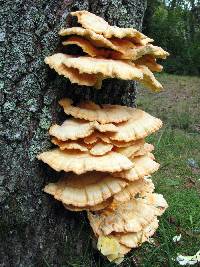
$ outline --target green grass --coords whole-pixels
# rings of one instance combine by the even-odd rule
[[[157,133],[147,139],[156,146],[154,152],[156,159],[161,165],[160,170],[152,177],[156,186],[156,192],[163,194],[170,206],[165,213],[160,219],[160,225],[158,230],[154,236],[154,244],[146,243],[139,248],[131,251],[120,266],[140,266],[145,267],[170,266],[180,266],[174,260],[178,253],[185,255],[194,255],[200,248],[200,168],[192,168],[188,166],[188,159],[193,158],[200,165],[200,122],[199,118],[200,114],[200,79],[193,77],[183,77],[164,74],[157,76],[167,90],[158,94],[152,93],[145,89],[140,88],[137,100],[138,107],[163,120],[164,124],[163,128]],[[93,238],[85,216],[77,214],[79,223],[79,232],[73,234],[66,242],[66,266],[79,267],[110,267],[115,265],[110,263],[101,256],[93,247]],[[173,236],[182,233],[181,241],[175,244],[172,240]],[[73,251],[77,251],[76,256]],[[133,264],[136,260],[136,265]]]
[[[137,250],[132,252],[138,261],[138,266],[180,266],[174,260],[178,253],[185,255],[194,255],[200,248],[200,175],[200,169],[192,168],[188,166],[188,159],[192,158],[200,165],[200,123],[199,119],[200,113],[200,79],[193,77],[184,77],[164,74],[157,76],[164,86],[165,91],[158,94],[150,93],[146,89],[140,88],[137,102],[138,107],[162,119],[164,123],[163,128],[157,133],[149,137],[147,140],[155,145],[155,155],[156,159],[161,165],[160,170],[154,174],[153,179],[156,186],[156,192],[163,194],[170,206],[160,220],[160,226],[154,238],[156,245],[145,244]],[[173,236],[182,233],[181,241],[175,244],[172,240]]]
[[[154,238],[155,240],[156,246],[147,244],[138,249],[135,253],[140,262],[140,266],[179,266],[174,262],[170,260],[176,257],[177,253],[188,255],[193,255],[199,250],[200,246],[200,200],[198,190],[200,186],[198,179],[200,178],[199,174],[193,171],[187,164],[187,158],[193,158],[200,163],[200,156],[198,153],[197,149],[200,143],[200,136],[197,134],[189,134],[179,129],[172,129],[168,126],[163,129],[160,133],[150,138],[150,141],[155,144],[156,149],[155,154],[157,161],[161,163],[161,169],[152,177],[156,186],[156,192],[161,193],[164,195],[169,205],[169,207],[160,220],[160,226],[157,233]],[[175,245],[172,241],[172,236],[182,233],[182,241]]]

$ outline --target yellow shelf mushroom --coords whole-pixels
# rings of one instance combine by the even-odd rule
[[[154,233],[158,227],[158,221],[157,217],[162,215],[168,205],[163,196],[154,192],[155,187],[149,176],[159,169],[159,164],[152,153],[154,146],[145,142],[145,138],[162,127],[162,121],[139,109],[118,105],[103,104],[99,105],[91,101],[86,101],[75,105],[71,99],[65,98],[59,101],[65,113],[71,117],[64,121],[61,125],[55,124],[50,127],[49,133],[52,137],[51,142],[58,147],[42,153],[36,157],[57,171],[64,171],[63,177],[56,182],[47,184],[43,190],[62,203],[66,209],[77,212],[87,210],[89,221],[97,241],[97,247],[104,256],[110,261],[118,264],[122,262],[125,254],[148,240]],[[60,30],[59,35],[64,37],[62,44],[68,49],[69,44],[80,47],[86,55],[79,54],[71,55],[60,53],[54,54],[45,58],[45,62],[60,75],[67,78],[73,83],[86,86],[92,86],[100,90],[103,79],[114,78],[126,80],[136,80],[156,92],[162,90],[162,86],[152,73],[162,71],[162,66],[157,63],[157,59],[164,59],[170,54],[160,47],[150,44],[154,41],[134,28],[121,28],[109,25],[104,19],[84,10],[70,13],[76,17],[82,27],[74,27]]]

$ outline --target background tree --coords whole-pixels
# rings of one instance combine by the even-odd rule
[[[0,15],[2,24],[0,30],[1,75],[0,79],[1,97],[1,128],[0,132],[1,144],[1,165],[0,188],[1,215],[0,229],[1,233],[0,266],[30,267],[35,266],[68,266],[73,257],[82,261],[80,266],[95,266],[91,241],[89,227],[85,227],[83,214],[75,214],[65,210],[61,205],[42,192],[42,188],[50,181],[54,181],[58,178],[58,174],[37,161],[35,157],[39,152],[51,148],[51,143],[47,132],[51,123],[64,119],[63,113],[59,108],[57,102],[62,96],[69,96],[76,100],[87,98],[94,99],[99,102],[118,103],[134,105],[135,86],[133,82],[112,80],[103,82],[104,86],[101,91],[73,85],[66,79],[59,76],[44,64],[44,57],[60,50],[60,39],[57,33],[61,26],[70,26],[74,23],[68,15],[70,11],[81,10],[85,9],[104,17],[109,23],[123,27],[134,27],[141,29],[145,6],[145,0],[83,0],[79,1],[61,0],[56,1],[52,0],[20,0],[12,1],[1,1]]]
[[[163,63],[166,72],[172,73],[183,74],[189,74],[198,75],[200,72],[200,29],[199,25],[200,17],[200,0],[170,0],[166,1],[160,0],[153,0],[148,2],[147,10],[145,14],[144,25],[144,33],[150,36],[162,47],[169,51],[171,55],[166,62]]]

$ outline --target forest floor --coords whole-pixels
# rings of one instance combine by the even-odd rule
[[[146,243],[140,248],[129,253],[120,267],[135,267],[180,266],[176,261],[177,254],[188,255],[194,255],[200,248],[200,143],[200,78],[162,74],[158,78],[162,83],[166,90],[158,94],[152,93],[145,89],[141,88],[138,91],[137,103],[138,107],[163,120],[164,126],[159,132],[149,137],[147,140],[155,145],[154,155],[161,166],[159,171],[153,175],[153,180],[156,186],[156,192],[163,194],[169,205],[169,207],[160,219],[160,225],[158,230],[153,237],[153,243]],[[77,215],[79,220],[83,219],[81,223],[82,227],[73,240],[68,240],[68,244],[66,244],[67,256],[66,266],[81,267],[110,267],[115,265],[103,259],[91,246],[91,232],[88,232],[88,223],[85,219],[85,215]],[[79,250],[80,256],[73,257],[70,252],[72,244],[76,243],[81,239],[83,240],[85,235],[87,241]],[[182,234],[181,240],[177,243],[173,243],[173,236]]]

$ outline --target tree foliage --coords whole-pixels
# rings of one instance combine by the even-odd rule
[[[144,33],[151,37],[155,40],[155,43],[169,51],[171,55],[166,62],[163,63],[166,72],[181,74],[189,74],[198,75],[200,71],[200,1],[198,0],[149,0],[148,3],[144,21]]]

